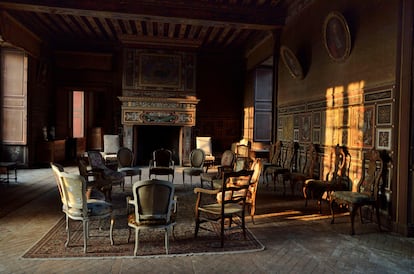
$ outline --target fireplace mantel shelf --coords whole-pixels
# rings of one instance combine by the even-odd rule
[[[138,97],[118,97],[122,104],[122,121],[123,125],[164,125],[187,126],[195,126],[196,106],[199,100],[192,96],[184,98]]]

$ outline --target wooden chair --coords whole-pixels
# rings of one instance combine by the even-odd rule
[[[134,166],[134,154],[129,148],[125,147],[121,147],[118,151],[117,153],[118,171],[120,172],[124,172],[126,176],[130,177],[131,186],[132,184],[132,180],[134,176],[139,176],[139,180],[141,180],[142,172],[141,168],[137,167],[139,166]]]
[[[350,159],[350,155],[344,148],[338,145],[331,148],[329,155],[328,172],[327,172],[324,180],[316,179],[308,179],[304,182],[303,187],[303,193],[305,200],[305,207],[308,203],[308,199],[317,199],[319,207],[319,211],[321,214],[322,207],[321,209],[322,200],[325,199],[329,201],[329,196],[332,191],[345,190],[349,190],[350,184],[349,176]]]
[[[319,179],[319,153],[315,144],[309,144],[306,150],[305,161],[303,165],[303,169],[299,172],[291,172],[287,174],[288,178],[290,182],[293,194],[295,188],[298,183],[302,182],[302,184],[309,179]]]
[[[267,184],[268,186],[267,169],[267,168],[272,167],[280,167],[282,162],[281,156],[282,148],[282,143],[281,141],[277,141],[277,142],[271,145],[269,152],[269,162],[263,163],[263,174]]]
[[[362,212],[361,208],[364,206],[372,206],[373,210],[375,210],[376,214],[379,231],[381,230],[379,207],[379,202],[380,180],[383,172],[384,164],[379,152],[374,150],[365,153],[362,165],[362,176],[359,181],[357,187],[357,191],[336,191],[330,194],[330,205],[332,217],[331,223],[334,224],[334,204],[343,205],[349,210],[350,214],[351,227],[350,234],[355,235],[354,226],[354,218],[359,208],[361,223],[363,223]]]
[[[190,178],[190,183],[192,187],[192,177],[195,176],[200,176],[200,184],[201,182],[201,175],[204,171],[204,166],[205,154],[203,150],[201,149],[195,149],[191,151],[190,156],[190,167],[183,168],[182,173],[183,180],[183,184],[185,184],[185,177],[186,173]]]
[[[250,213],[251,218],[253,223],[254,223],[254,218],[256,207],[256,197],[258,185],[260,180],[260,176],[262,173],[263,165],[261,159],[255,159],[253,163],[252,164],[250,169],[254,171],[252,176],[251,179],[246,199],[246,204]]]
[[[172,151],[170,150],[161,148],[154,151],[153,152],[153,158],[150,160],[149,165],[149,177],[150,179],[152,175],[158,176],[156,175],[164,175],[168,176],[168,181],[170,178],[170,174],[172,177],[171,183],[174,179],[175,167],[174,162],[172,158]]]
[[[221,182],[223,173],[226,172],[230,172],[234,170],[234,166],[236,158],[235,153],[230,150],[227,150],[223,152],[221,159],[221,163],[217,168],[217,172],[213,174],[211,173],[205,173],[201,174],[201,187],[203,187],[203,182],[208,182],[211,184],[211,188],[215,189],[214,184],[214,182],[218,183],[219,187],[221,186]]]
[[[246,197],[254,170],[241,170],[241,171],[231,172],[225,172],[223,175],[222,184],[220,189],[213,189],[195,188],[193,192],[197,194],[197,198],[195,208],[195,218],[196,222],[195,231],[195,237],[197,237],[199,229],[211,230],[208,227],[201,224],[206,223],[212,223],[218,225],[220,229],[221,248],[224,246],[224,233],[226,229],[232,229],[237,226],[232,227],[233,219],[237,215],[241,220],[238,225],[242,230],[245,238],[246,237],[245,226],[245,213]],[[204,205],[202,195],[214,195],[225,198],[215,202],[205,204]],[[228,227],[225,227],[225,220],[228,219]]]
[[[127,197],[127,208],[131,205],[133,205],[134,209],[128,216],[128,224],[129,228],[128,243],[131,235],[131,228],[135,228],[135,239],[134,256],[137,255],[139,240],[139,231],[145,229],[163,229],[165,232],[165,246],[166,254],[169,254],[169,235],[171,230],[175,224],[176,200],[174,200],[174,186],[172,182],[163,180],[151,179],[150,180],[140,181],[134,183],[132,188],[133,198]]]
[[[289,143],[286,150],[285,156],[284,158],[281,166],[271,166],[267,168],[266,173],[266,177],[270,174],[272,177],[274,186],[274,190],[276,190],[276,183],[278,180],[280,175],[282,177],[283,189],[284,189],[283,193],[285,196],[286,190],[286,181],[288,181],[289,177],[287,176],[293,169],[295,161],[297,157],[298,143],[296,142],[289,142]]]

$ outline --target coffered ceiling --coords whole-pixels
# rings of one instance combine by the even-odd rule
[[[287,1],[281,0],[93,0],[72,1],[56,0],[41,0],[33,1],[16,0],[12,1],[0,1],[0,9],[33,33],[41,40],[56,49],[65,49],[85,47],[112,47],[121,45],[132,46],[143,46],[177,48],[193,48],[199,50],[248,50],[261,41],[271,36],[272,32],[283,27],[286,19],[286,12],[293,3],[308,2],[304,0]]]

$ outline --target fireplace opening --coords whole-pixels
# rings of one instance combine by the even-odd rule
[[[135,152],[137,165],[148,165],[150,159],[152,159],[152,152],[157,149],[163,148],[171,150],[173,154],[173,159],[176,165],[179,165],[180,133],[181,127],[177,126],[160,126],[152,125],[148,126],[144,125],[140,125],[138,126],[134,126],[134,145],[136,153]]]

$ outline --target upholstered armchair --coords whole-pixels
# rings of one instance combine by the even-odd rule
[[[202,188],[204,182],[208,182],[211,184],[211,188],[215,188],[214,183],[217,179],[217,184],[221,186],[221,181],[223,173],[225,172],[229,172],[234,171],[234,166],[236,158],[235,153],[230,150],[225,150],[227,151],[224,151],[221,157],[221,163],[217,168],[217,172],[215,173],[205,173],[201,174],[201,184]]]
[[[215,156],[213,155],[212,144],[212,138],[210,137],[196,137],[196,147],[197,149],[201,149],[203,150],[205,154],[205,158],[204,165],[206,168],[206,172],[207,172],[209,167],[213,166],[215,162]]]
[[[132,186],[132,181],[134,176],[139,176],[139,180],[141,180],[142,170],[138,166],[134,166],[134,154],[130,149],[125,147],[121,147],[118,151],[117,153],[118,169],[119,172],[123,172],[128,176],[130,177],[130,181]]]
[[[120,142],[119,135],[114,135],[106,134],[104,135],[103,136],[103,145],[104,149],[102,153],[102,155],[105,161],[105,164],[109,165],[113,165],[115,166],[117,162],[117,153],[120,148]]]
[[[97,172],[101,173],[101,177],[106,180],[110,180],[111,181],[113,185],[121,185],[124,191],[125,176],[127,175],[123,172],[120,172],[107,167],[105,164],[105,161],[101,153],[97,151],[88,151],[88,160],[93,172]]]
[[[150,179],[152,175],[158,176],[156,175],[167,175],[169,180],[171,174],[172,178],[172,182],[174,179],[175,167],[174,162],[172,158],[172,154],[171,150],[165,149],[161,148],[163,149],[158,149],[153,152],[153,158],[150,160],[149,165],[149,177]]]
[[[190,167],[184,167],[182,171],[183,183],[185,186],[185,175],[191,176],[190,177],[190,183],[192,187],[192,177],[195,176],[200,176],[200,181],[201,179],[201,175],[204,171],[204,167],[205,155],[204,151],[201,149],[195,149],[191,151],[190,156]]]
[[[150,180],[140,181],[134,183],[132,188],[133,198],[127,197],[127,208],[133,205],[133,211],[128,213],[128,222],[129,230],[128,243],[131,235],[131,228],[135,229],[135,239],[134,256],[136,256],[138,251],[139,237],[140,230],[147,229],[163,229],[165,232],[165,246],[166,254],[169,254],[169,235],[175,224],[175,215],[177,206],[175,197],[174,196],[174,186],[172,182],[163,180],[151,179]]]
[[[114,219],[112,213],[112,205],[103,200],[93,199],[88,199],[87,194],[87,185],[85,180],[81,175],[75,174],[71,174],[61,171],[60,167],[55,165],[51,165],[57,179],[58,187],[61,196],[62,206],[62,210],[65,214],[66,218],[66,225],[67,239],[65,243],[65,247],[69,246],[71,235],[69,220],[81,221],[83,224],[84,251],[86,254],[89,235],[89,222],[96,219],[110,219],[110,224],[109,233],[111,246],[113,243],[113,229]],[[101,221],[100,223],[100,230],[101,228]]]

